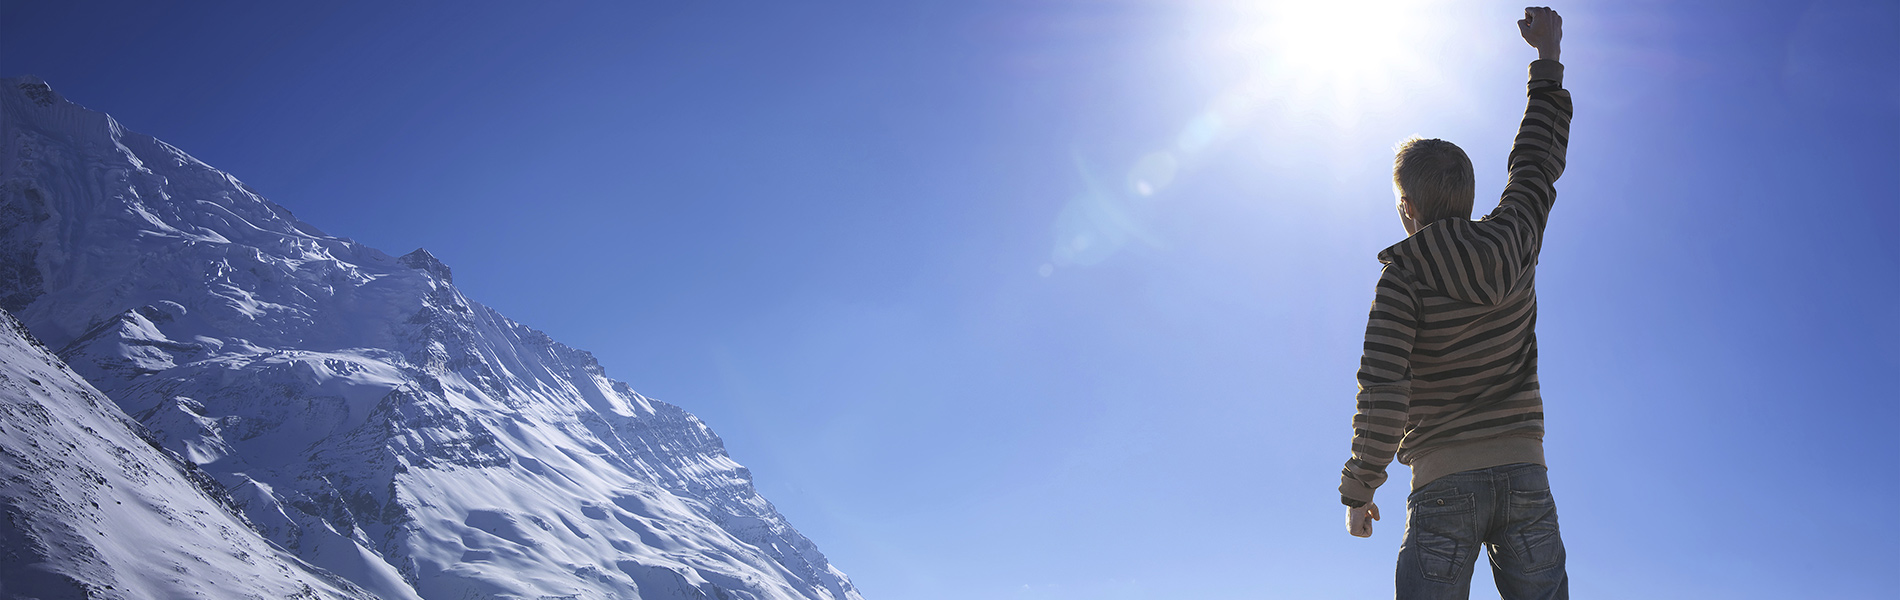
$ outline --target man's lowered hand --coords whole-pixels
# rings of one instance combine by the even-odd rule
[[[1349,507],[1348,516],[1348,528],[1351,535],[1364,538],[1371,536],[1372,532],[1371,522],[1380,520],[1378,508],[1375,503],[1369,502],[1359,507]]]

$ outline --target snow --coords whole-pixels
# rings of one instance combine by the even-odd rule
[[[78,373],[144,426],[163,448],[198,465],[223,488],[259,533],[289,553],[386,598],[561,597],[861,599],[849,580],[752,488],[749,472],[728,457],[718,436],[691,414],[610,379],[590,354],[561,344],[460,294],[449,267],[422,249],[397,258],[303,223],[241,182],[158,140],[125,130],[109,117],[68,102],[35,78],[0,79],[0,302]]]

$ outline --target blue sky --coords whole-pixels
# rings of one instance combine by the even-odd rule
[[[1380,249],[1402,237],[1388,182],[1391,145],[1413,133],[1460,142],[1479,166],[1481,213],[1495,201],[1532,51],[1516,35],[1520,6],[1495,2],[1353,3],[1351,12],[1268,2],[1140,1],[349,3],[0,3],[0,76],[36,73],[65,95],[226,170],[320,228],[397,254],[424,246],[451,265],[465,294],[599,357],[612,376],[702,416],[756,475],[759,488],[873,599],[1363,598],[1389,595],[1405,473],[1380,493],[1389,516],[1370,541],[1347,537],[1334,488],[1350,435],[1354,368]],[[1900,268],[1900,8],[1891,2],[1590,2],[1565,7],[1565,61],[1576,107],[1572,146],[1539,272],[1548,457],[1579,597],[1877,598],[1890,594],[1900,540],[1895,518],[1900,319],[1890,317]]]

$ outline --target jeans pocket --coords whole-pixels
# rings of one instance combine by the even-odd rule
[[[1475,555],[1479,536],[1476,530],[1475,499],[1473,494],[1453,494],[1449,495],[1428,495],[1411,502],[1410,528],[1415,555],[1423,577],[1429,580],[1448,583],[1453,581]]]
[[[1560,535],[1555,503],[1548,489],[1525,491],[1512,491],[1507,512],[1509,522],[1507,539],[1514,547],[1510,549],[1518,560],[1522,572],[1529,573],[1540,571],[1562,564],[1565,554]]]

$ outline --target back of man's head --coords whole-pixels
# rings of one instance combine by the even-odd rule
[[[1475,180],[1472,163],[1462,149],[1446,140],[1413,137],[1397,145],[1393,175],[1395,185],[1417,213],[1417,223],[1421,226],[1446,218],[1470,218],[1473,207]]]

